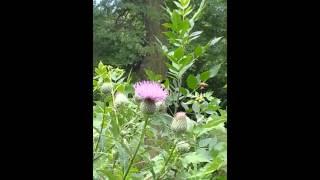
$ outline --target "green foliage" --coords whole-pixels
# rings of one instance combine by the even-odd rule
[[[161,12],[150,10],[151,7],[142,0],[101,0],[99,4],[94,2],[93,11],[93,29],[94,33],[93,48],[93,57],[95,67],[100,60],[106,64],[130,68],[133,68],[133,73],[137,70],[141,61],[145,56],[155,54],[155,48],[147,42],[146,28],[144,16],[148,16],[155,17],[150,19],[157,20],[155,13],[162,13],[161,22],[175,19],[174,23],[163,23],[164,30],[172,28],[175,29],[182,28],[185,32],[192,26],[194,31],[190,32],[189,42],[191,46],[188,47],[184,50],[188,52],[194,51],[194,54],[197,59],[190,67],[185,67],[193,74],[210,70],[213,67],[220,64],[221,68],[214,78],[210,78],[207,82],[208,88],[214,91],[216,96],[222,99],[225,108],[227,96],[226,80],[227,76],[226,49],[226,40],[227,36],[226,29],[226,17],[227,13],[226,8],[227,0],[210,0],[205,2],[201,0],[179,1],[165,0],[166,8]],[[166,37],[170,37],[168,40],[172,45],[182,43],[173,38],[177,35],[170,31],[164,33]],[[205,49],[203,45],[208,43],[209,40],[215,37],[223,37],[218,43],[209,48]],[[188,56],[182,60],[186,64],[193,60],[193,56]],[[190,19],[189,23],[182,19],[186,17]],[[171,10],[177,7],[177,12]],[[180,76],[184,76],[182,70]],[[175,66],[177,69],[183,68]],[[173,12],[173,16],[169,15]],[[171,48],[169,44],[167,48]],[[198,25],[194,26],[195,22]],[[133,76],[134,79],[138,77]]]
[[[113,180],[130,179],[134,180],[145,179],[226,179],[227,153],[227,132],[225,125],[227,118],[227,111],[221,107],[221,100],[214,96],[213,92],[205,88],[205,83],[218,76],[223,64],[219,63],[203,71],[191,71],[195,64],[203,58],[210,49],[218,45],[221,41],[220,37],[208,41],[195,46],[190,43],[200,39],[203,34],[202,30],[194,30],[198,21],[203,13],[206,5],[205,1],[201,2],[199,6],[194,5],[190,0],[179,0],[172,2],[176,8],[165,7],[171,22],[163,24],[167,29],[165,33],[169,44],[167,45],[158,40],[162,50],[166,57],[169,75],[162,83],[169,93],[166,103],[167,112],[157,110],[154,114],[144,114],[140,108],[140,102],[136,99],[131,80],[131,74],[127,75],[125,70],[108,65],[101,62],[97,64],[93,81],[94,92],[93,137],[93,148],[94,152],[93,169],[94,179],[108,179]],[[170,128],[176,113],[183,110],[187,113],[187,131],[177,133]],[[147,69],[146,74],[150,80],[158,81],[164,78]],[[120,92],[127,99],[126,104],[118,106],[116,102]],[[180,147],[182,141],[184,146]]]
[[[150,47],[146,46],[144,41],[145,33],[142,13],[140,8],[143,2],[126,0],[118,1],[103,0],[98,4],[94,5],[93,10],[93,49],[93,53],[94,65],[99,61],[103,61],[105,63],[115,65],[123,65],[132,64],[138,61],[150,51]]]

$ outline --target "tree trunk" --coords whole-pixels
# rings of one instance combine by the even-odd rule
[[[162,39],[161,24],[160,20],[161,12],[161,6],[162,0],[144,0],[144,2],[146,6],[146,13],[144,16],[144,20],[146,32],[146,36],[147,44],[152,49],[151,52],[146,55],[143,59],[139,69],[139,76],[143,79],[147,79],[145,72],[145,68],[153,71],[154,73],[162,75],[164,79],[166,75],[166,67],[164,61],[165,60],[163,55],[160,49],[157,45],[157,42],[155,36],[161,40]]]

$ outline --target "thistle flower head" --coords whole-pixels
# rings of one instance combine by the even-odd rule
[[[186,132],[187,128],[187,118],[189,117],[187,117],[185,112],[177,112],[174,117],[171,125],[171,129],[174,131],[178,133]]]
[[[165,100],[168,95],[168,91],[162,88],[161,84],[151,81],[143,81],[139,82],[134,85],[135,93],[135,94],[139,99],[144,100],[149,100],[154,102],[161,101]]]

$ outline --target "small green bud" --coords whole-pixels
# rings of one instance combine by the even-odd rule
[[[113,86],[112,83],[103,83],[100,89],[101,92],[105,94],[109,94],[112,90]]]
[[[177,143],[177,150],[180,152],[188,152],[190,148],[190,147],[189,143],[188,143],[184,141],[179,141],[181,142]]]

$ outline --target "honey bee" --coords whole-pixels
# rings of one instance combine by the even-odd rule
[[[201,82],[199,85],[201,90],[205,89],[207,86],[208,88],[208,84],[204,82]]]

